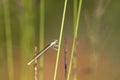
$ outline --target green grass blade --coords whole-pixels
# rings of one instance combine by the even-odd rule
[[[57,73],[58,65],[59,58],[61,46],[62,37],[63,33],[64,23],[66,10],[67,4],[67,0],[65,0],[63,13],[62,20],[60,33],[58,46],[57,56],[56,61],[55,69],[54,76],[54,80],[56,80]]]
[[[77,12],[78,8],[77,7],[77,2],[79,1],[75,0],[73,2],[73,29],[75,34],[76,21],[77,19]]]
[[[35,77],[33,76],[34,77],[30,77],[28,76],[32,76],[33,73],[30,72],[33,71],[33,68],[27,69],[27,63],[29,59],[29,58],[34,56],[34,54],[32,54],[32,49],[31,49],[34,43],[34,38],[35,40],[34,36],[35,32],[34,34],[33,18],[33,12],[32,8],[33,10],[32,4],[33,6],[32,1],[33,0],[22,0],[22,3],[20,3],[24,6],[23,7],[21,11],[22,11],[20,14],[20,27],[21,33],[20,31],[21,39],[21,67],[20,80],[30,80],[30,79]]]
[[[9,4],[9,0],[6,0],[4,6],[4,16],[5,20],[4,18],[5,22],[5,27],[6,41],[7,55],[8,69],[8,74],[9,80],[14,80],[14,69],[13,64],[14,66],[13,59],[12,46],[12,36],[11,27],[10,14],[10,9],[8,8],[10,8]]]
[[[76,29],[76,20],[77,20],[77,2],[78,2],[78,0],[75,0],[73,1],[73,27],[74,29],[73,30],[74,30],[74,34],[75,34],[75,29]],[[76,66],[77,66],[77,59],[76,59],[76,56],[74,55],[74,57],[73,57],[73,68],[75,68],[73,69],[74,71],[73,71],[73,80],[77,80]],[[75,44],[75,48],[76,48],[76,44]],[[76,51],[75,52],[74,54],[76,54]],[[76,50],[76,49],[75,49]]]
[[[42,50],[44,46],[44,25],[45,21],[44,23],[45,19],[44,21],[45,17],[45,0],[40,0],[40,31],[39,35],[40,33],[39,40],[39,44],[40,50]],[[44,80],[43,77],[44,75],[43,74],[44,60],[44,56],[41,56],[40,61],[40,71],[39,72],[40,76],[39,74],[40,78],[38,79],[43,80]]]
[[[77,16],[76,29],[75,30],[73,42],[71,55],[69,68],[68,71],[68,73],[67,80],[69,80],[70,76],[71,69],[73,61],[73,55],[75,48],[76,41],[78,29],[79,21],[81,11],[82,1],[83,0],[80,0],[79,5]]]

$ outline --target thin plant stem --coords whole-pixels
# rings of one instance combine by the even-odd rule
[[[58,48],[56,61],[55,69],[54,76],[54,80],[56,80],[57,72],[59,59],[60,52],[62,39],[63,32],[64,24],[65,16],[67,4],[67,0],[65,0],[64,5],[63,15],[62,18],[61,27],[59,39]]]
[[[38,77],[38,59],[36,59],[34,63],[34,80],[39,80]],[[35,47],[35,53],[34,51],[36,57],[37,53],[37,47]]]
[[[20,80],[28,80],[31,78],[28,76],[32,76],[31,75],[32,68],[31,70],[26,70],[28,71],[25,70],[26,66],[25,64],[27,63],[27,58],[28,58],[33,55],[28,54],[32,52],[31,46],[33,46],[34,40],[34,33],[33,20],[32,22],[33,18],[32,4],[32,0],[22,0],[21,3],[23,6],[22,11],[21,9],[22,12],[20,14],[20,28],[21,32],[20,30],[21,40],[21,74],[20,72],[21,76],[20,74]],[[23,75],[24,72],[25,75]]]
[[[67,80],[69,80],[70,76],[71,69],[73,61],[73,56],[75,48],[76,41],[77,37],[78,28],[80,15],[81,12],[82,0],[79,1],[79,6],[77,15],[77,19],[75,32],[73,42],[71,55],[69,68],[68,71],[68,73]]]
[[[64,63],[65,75],[65,80],[67,79],[67,51],[68,53],[67,45],[67,41],[65,39],[64,46]]]
[[[74,0],[73,3],[73,22],[74,34],[75,34],[76,23],[77,17],[77,4],[78,0]],[[75,56],[76,52],[76,47],[75,48],[75,52],[73,58],[73,69],[74,67],[73,71],[74,69],[73,74],[73,80],[77,80],[76,65],[77,65],[76,54]],[[76,46],[76,44],[74,45]]]
[[[77,7],[77,2],[79,1],[75,0],[73,2],[73,29],[75,34],[76,21],[77,19],[77,12],[78,8]]]
[[[45,0],[40,0],[40,31],[39,36],[40,34],[39,38],[39,42],[40,40],[39,45],[40,50],[42,50],[44,46],[44,27],[45,19],[44,21],[45,17]],[[40,75],[40,80],[43,80],[43,75],[44,77],[43,73],[44,61],[44,56],[41,56],[40,61],[40,73],[39,77]]]
[[[4,14],[5,20],[4,18],[5,22],[5,27],[6,41],[6,45],[7,51],[6,49],[7,53],[7,57],[8,67],[8,76],[9,80],[14,80],[14,69],[13,65],[14,65],[13,59],[12,48],[12,35],[11,26],[10,15],[10,11],[9,7],[10,9],[9,0],[5,0],[4,9]]]

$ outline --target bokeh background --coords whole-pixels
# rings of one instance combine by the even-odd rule
[[[50,42],[59,38],[60,29],[64,4],[64,0],[0,0],[0,80],[34,80],[34,63],[29,66],[27,64],[34,56],[34,47],[37,46],[39,51],[40,50],[50,43]],[[70,80],[120,80],[120,35],[119,37],[120,31],[120,0],[83,0],[80,20],[78,32],[78,36],[77,40],[76,49],[74,57],[75,59],[71,71]],[[62,41],[60,56],[57,76],[57,80],[65,80],[65,76],[64,59],[65,54],[64,50],[67,49],[67,67],[69,67],[69,63],[70,59],[72,45],[74,29],[73,24],[74,26],[73,19],[73,11],[74,13],[73,6],[74,0],[68,0],[67,10],[66,13],[65,22]],[[38,76],[39,80],[43,76],[43,80],[53,80],[56,57],[57,53],[54,49],[50,48],[42,57],[41,61],[38,61]],[[80,0],[76,0],[77,6]],[[74,78],[74,75],[78,75],[76,77],[77,79]],[[41,68],[39,65],[43,65]],[[43,26],[43,28],[40,27]]]

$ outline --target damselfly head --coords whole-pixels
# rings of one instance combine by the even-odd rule
[[[53,49],[58,50],[58,40],[55,40],[54,42]]]
[[[58,40],[56,40],[52,42],[51,43],[52,46],[57,44],[58,42]]]

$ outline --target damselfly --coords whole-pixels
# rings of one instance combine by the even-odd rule
[[[29,63],[28,61],[28,65],[29,65],[37,59],[50,48],[53,47],[57,50],[57,48],[56,48],[58,45],[58,40],[56,40],[52,42],[45,47],[42,51],[38,52],[38,53]]]

